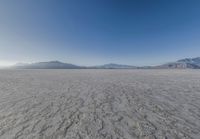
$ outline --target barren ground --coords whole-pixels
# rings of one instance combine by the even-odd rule
[[[200,138],[200,70],[0,70],[0,138],[3,139],[132,139],[136,138],[156,139],[188,139],[192,138],[196,139]]]

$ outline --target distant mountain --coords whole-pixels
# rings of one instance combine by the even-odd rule
[[[198,58],[188,58],[179,60],[176,62],[180,62],[193,64],[199,66],[200,66],[200,57],[196,57]]]
[[[63,63],[58,61],[50,61],[48,62],[41,62],[29,64],[17,64],[12,68],[25,69],[76,69],[85,68],[83,67],[67,63]]]
[[[181,62],[172,62],[174,63],[169,63],[158,66],[155,66],[155,68],[166,69],[199,69],[200,67],[197,65],[189,63]]]
[[[158,66],[154,67],[156,68],[171,69],[200,69],[200,57],[196,57],[198,58],[187,58],[179,60],[178,61],[165,64]]]
[[[138,67],[129,65],[124,65],[111,63],[109,64],[107,64],[98,66],[94,66],[93,68],[104,69],[135,69]]]
[[[187,58],[179,60],[175,62],[172,62],[157,66],[146,66],[140,67],[128,65],[116,64],[112,63],[98,66],[92,66],[88,67],[84,66],[78,66],[73,64],[58,62],[60,61],[39,62],[37,63],[27,64],[21,63],[17,64],[11,68],[24,69],[200,69],[200,57],[196,57],[198,58]]]

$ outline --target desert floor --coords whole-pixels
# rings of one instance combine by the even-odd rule
[[[93,139],[132,139],[136,138],[157,139],[200,139],[200,70],[0,70],[0,139]]]

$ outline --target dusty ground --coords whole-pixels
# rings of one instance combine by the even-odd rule
[[[71,139],[128,139],[141,138],[152,139],[156,138],[161,139],[180,139],[189,138],[200,139],[200,70],[0,70],[0,139],[7,139]]]

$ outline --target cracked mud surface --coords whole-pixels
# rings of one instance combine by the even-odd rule
[[[0,139],[138,139],[157,139],[199,139],[200,135],[200,71],[196,70],[0,70]]]

